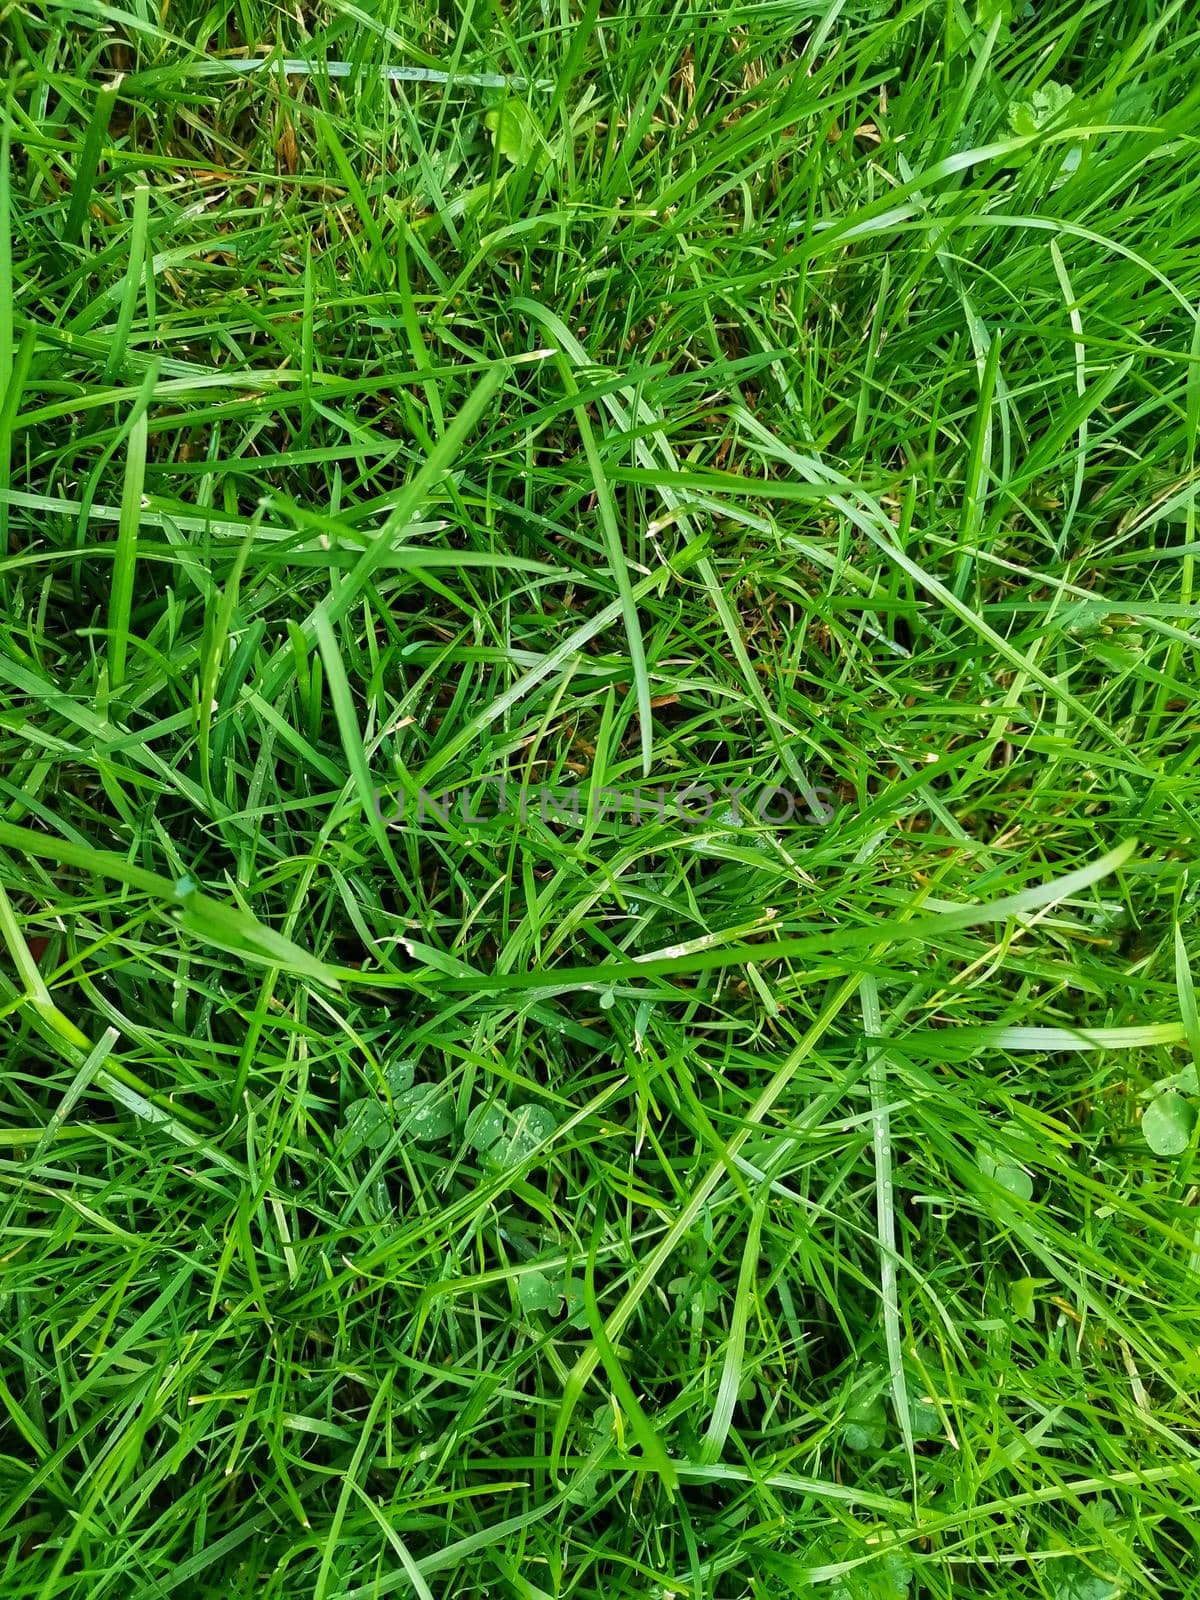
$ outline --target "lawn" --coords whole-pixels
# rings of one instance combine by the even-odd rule
[[[319,0],[13,0],[0,15],[0,1600],[612,1600],[1185,1600],[1200,1594],[1199,924],[1200,10],[1194,0],[510,0]]]

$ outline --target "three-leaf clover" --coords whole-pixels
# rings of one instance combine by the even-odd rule
[[[511,1107],[493,1103],[478,1108],[468,1122],[466,1132],[467,1142],[480,1156],[485,1165],[500,1170],[522,1165],[554,1134],[557,1124],[553,1114],[545,1107],[532,1103],[523,1103]]]
[[[344,1155],[355,1156],[364,1149],[377,1150],[387,1144],[397,1127],[403,1127],[409,1136],[419,1141],[432,1141],[448,1136],[454,1125],[452,1099],[443,1084],[414,1084],[415,1066],[411,1060],[402,1060],[391,1064],[385,1071],[380,1093],[364,1096],[346,1106],[340,1145]]]

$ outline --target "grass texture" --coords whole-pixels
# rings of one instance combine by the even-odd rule
[[[268,5],[261,0],[13,0],[0,11],[0,1543],[2,1600],[486,1600],[969,1600],[1181,1600],[1200,1593],[1200,1289],[1197,597],[1200,394],[1200,14],[1192,0],[464,0]],[[713,790],[689,817],[643,800]]]

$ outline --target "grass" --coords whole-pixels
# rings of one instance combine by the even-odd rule
[[[6,67],[0,200],[0,953],[0,1596],[58,1600],[428,1596],[1102,1600],[1199,1595],[1194,1530],[1200,1513],[1197,917],[1196,489],[1200,424],[1200,15],[1183,0],[888,0],[367,5],[19,0],[0,13]],[[651,797],[702,785],[751,797],[687,820]],[[235,64],[273,54],[314,66],[288,75]],[[765,792],[804,796],[790,820],[758,807]]]

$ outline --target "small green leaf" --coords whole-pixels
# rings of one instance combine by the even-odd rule
[[[544,154],[538,127],[528,107],[521,101],[510,98],[484,114],[484,124],[501,154],[515,166],[522,166],[540,153]]]
[[[517,1280],[517,1295],[522,1311],[528,1314],[549,1310],[555,1301],[559,1298],[559,1294],[545,1274],[536,1270],[523,1272]]]
[[[1055,1600],[1120,1600],[1124,1586],[1116,1579],[1094,1571],[1074,1557],[1050,1566],[1048,1573],[1048,1588]]]
[[[977,13],[977,27],[986,34],[998,20],[1002,32],[1006,31],[1011,23],[1012,5],[1011,0],[978,0]]]
[[[1022,1200],[1031,1200],[1033,1193],[1033,1183],[1029,1173],[1002,1154],[998,1155],[982,1145],[976,1152],[977,1164],[981,1173],[1009,1193]]]
[[[700,1278],[690,1274],[673,1278],[668,1284],[668,1292],[680,1303],[686,1302],[689,1310],[693,1312],[710,1313],[715,1311],[719,1303],[719,1293],[716,1285],[709,1278]]]
[[[496,1105],[489,1104],[480,1108],[469,1118],[466,1129],[466,1140],[468,1145],[482,1155],[492,1149],[499,1141],[503,1135],[504,1127],[504,1115],[502,1109]]]
[[[1022,1277],[1012,1282],[1009,1289],[1010,1299],[1014,1315],[1022,1320],[1031,1321],[1035,1318],[1037,1293],[1038,1289],[1047,1286],[1052,1280],[1029,1277]]]
[[[1031,137],[1056,123],[1074,97],[1071,87],[1051,81],[1020,101],[1014,102],[1009,109],[1009,122],[1013,132],[1021,138]],[[1056,189],[1078,169],[1082,160],[1083,148],[1082,143],[1072,143],[1057,159],[1050,182],[1052,189]],[[1034,149],[1028,148],[1010,154],[1009,165],[1021,166],[1033,159]]]
[[[1146,1108],[1141,1121],[1142,1132],[1151,1151],[1158,1156],[1170,1157],[1180,1155],[1189,1145],[1195,1118],[1195,1110],[1182,1096],[1172,1091],[1158,1095]]]
[[[886,1415],[882,1400],[876,1396],[869,1399],[861,1399],[854,1401],[846,1412],[843,1439],[848,1449],[859,1453],[881,1449],[885,1441],[887,1429]]]
[[[390,1064],[385,1070],[384,1076],[389,1094],[394,1097],[402,1094],[413,1085],[415,1073],[415,1063],[410,1059],[401,1059]]]
[[[1189,1064],[1176,1073],[1157,1082],[1154,1086],[1154,1092],[1146,1098],[1153,1098],[1164,1091],[1173,1090],[1183,1095],[1200,1096],[1200,1078],[1196,1066]]]
[[[443,1085],[427,1083],[415,1086],[394,1097],[396,1117],[406,1124],[408,1135],[421,1142],[434,1142],[448,1137],[454,1131],[454,1116],[452,1102]]]
[[[588,1319],[584,1301],[582,1283],[575,1278],[566,1282],[563,1287],[564,1310],[569,1327],[579,1330],[586,1327]]]
[[[944,1429],[941,1414],[937,1406],[930,1400],[919,1395],[909,1395],[909,1411],[912,1436],[915,1440],[944,1438]]]
[[[606,1474],[606,1468],[586,1462],[566,1490],[566,1499],[573,1504],[585,1505],[594,1501],[599,1491],[600,1485]],[[588,1457],[599,1456],[612,1438],[614,1430],[614,1419],[611,1406],[601,1405],[594,1410],[584,1447]]]
[[[344,1127],[339,1145],[347,1157],[356,1155],[365,1148],[377,1149],[386,1143],[392,1131],[386,1108],[378,1099],[367,1097],[352,1102],[346,1109]]]
[[[1021,137],[1029,137],[1053,123],[1073,100],[1075,94],[1070,87],[1051,80],[1011,106],[1009,113],[1009,122],[1014,133]]]

